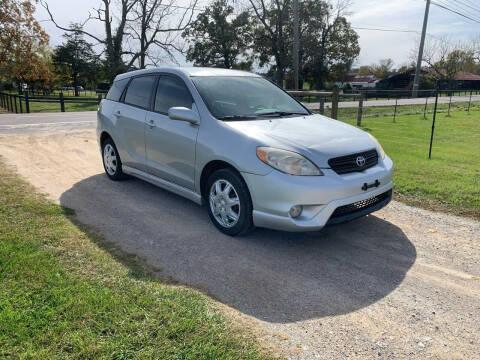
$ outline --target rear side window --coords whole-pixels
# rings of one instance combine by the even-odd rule
[[[171,107],[185,107],[191,109],[193,101],[189,91],[182,80],[171,76],[162,76],[159,81],[156,94],[154,111],[166,114]]]
[[[107,94],[106,99],[114,101],[119,101],[123,92],[124,88],[128,84],[128,83],[129,78],[120,80],[114,82]]]
[[[127,89],[125,97],[125,103],[131,105],[137,106],[143,108],[148,108],[153,87],[155,80],[155,76],[140,76],[132,79]]]

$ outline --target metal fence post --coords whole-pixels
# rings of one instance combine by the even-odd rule
[[[30,109],[29,98],[28,91],[26,91],[25,94],[25,101],[26,113],[30,113]]]
[[[319,101],[319,113],[322,115],[324,115],[325,109],[325,98],[323,97],[318,97]]]
[[[362,116],[363,110],[363,96],[360,96],[359,104],[358,108],[357,121],[357,127],[361,127]]]
[[[15,113],[18,114],[17,101],[17,96],[15,95],[13,95],[13,99],[14,105]]]
[[[20,113],[23,113],[22,96],[18,96],[19,103]]]
[[[429,149],[429,159],[431,159],[432,148],[433,142],[434,133],[436,116],[438,101],[438,90],[436,93],[434,111],[432,123],[431,132],[430,144]]]
[[[468,107],[468,113],[470,113],[470,110],[472,98],[472,91],[470,91],[470,95]]]
[[[450,117],[451,104],[452,100],[452,92],[450,92],[450,97],[449,101],[448,114],[447,116]]]
[[[59,97],[60,101],[60,106],[61,112],[65,112],[65,108],[64,99],[63,92],[61,92]]]
[[[337,120],[338,116],[338,110],[339,94],[339,90],[338,88],[334,88],[332,94],[332,102],[331,117],[336,120]]]
[[[429,96],[427,94],[426,98],[424,110],[424,120],[426,120],[426,113],[428,104],[428,100]]]
[[[9,111],[13,113],[14,109],[13,108],[13,104],[12,95],[9,94],[10,109],[11,110]]]
[[[396,120],[396,116],[398,101],[398,97],[396,97],[396,98],[395,101],[396,99],[394,110],[394,114],[393,121],[395,124]]]

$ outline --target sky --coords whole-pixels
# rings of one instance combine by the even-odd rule
[[[370,64],[386,58],[392,58],[398,67],[410,61],[412,51],[418,43],[422,26],[425,8],[425,0],[354,0],[348,18],[360,37],[361,53],[355,64],[357,66]],[[430,11],[429,21],[427,31],[428,37],[440,37],[447,36],[454,39],[467,40],[480,33],[480,24],[464,18],[432,5]],[[87,17],[90,9],[99,6],[100,0],[46,0],[58,23],[65,26],[72,22],[81,22]],[[62,42],[62,31],[57,29],[48,19],[46,11],[39,4],[35,15],[50,36],[50,43],[53,48]],[[90,22],[85,29],[97,34],[102,34],[102,25],[98,22]],[[416,33],[376,31],[357,29],[362,27],[372,28],[416,31]],[[440,0],[444,3],[455,4],[456,0]],[[203,0],[198,7],[208,4],[208,0]],[[478,0],[470,0],[474,5]],[[186,2],[179,0],[178,4]],[[480,18],[480,13],[476,18]]]

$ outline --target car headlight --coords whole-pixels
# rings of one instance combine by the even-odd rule
[[[291,175],[304,176],[322,176],[324,175],[320,169],[310,161],[301,155],[297,153],[285,150],[267,147],[258,147],[256,152],[259,159],[268,165],[280,171]]]
[[[377,139],[369,133],[367,133],[370,137],[376,144],[378,148],[380,151],[382,159],[385,159],[385,152],[383,148]]]

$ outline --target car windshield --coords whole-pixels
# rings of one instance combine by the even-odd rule
[[[225,120],[244,120],[273,117],[280,117],[300,115],[309,115],[309,112],[299,103],[279,88],[267,80],[260,77],[248,76],[202,76],[200,77],[192,77],[192,80],[211,113],[218,119]]]

